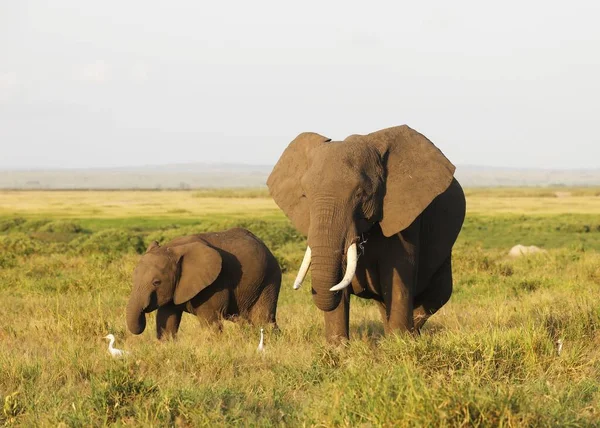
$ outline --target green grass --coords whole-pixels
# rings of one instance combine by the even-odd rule
[[[578,214],[574,213],[546,214],[472,214],[468,216],[461,232],[460,242],[478,243],[486,248],[503,248],[508,249],[519,243],[525,245],[536,245],[547,249],[555,248],[573,247],[600,251],[600,214]]]
[[[285,217],[258,196],[246,216],[239,216],[238,205],[247,203],[243,193],[220,198],[223,210],[214,214],[192,206],[189,212],[156,214],[161,200],[174,196],[169,192],[149,192],[136,196],[141,207],[146,197],[154,206],[152,214],[132,214],[128,205],[104,217],[89,213],[103,198],[87,191],[88,204],[60,216],[38,200],[35,205],[4,204],[0,226],[0,424],[28,426],[96,426],[111,425],[200,426],[205,425],[288,426],[598,426],[600,422],[600,215],[593,194],[579,196],[580,213],[554,207],[542,213],[535,193],[519,198],[511,212],[491,209],[522,190],[504,190],[505,194],[477,191],[467,202],[480,208],[469,214],[454,254],[455,289],[451,301],[428,322],[420,338],[384,336],[378,310],[372,302],[353,298],[351,305],[351,341],[344,347],[331,348],[324,343],[322,316],[310,300],[310,280],[299,292],[290,289],[306,243]],[[266,241],[286,271],[278,309],[279,335],[267,330],[265,354],[257,354],[258,329],[243,322],[226,322],[221,333],[200,326],[191,315],[184,315],[178,340],[158,343],[154,336],[154,314],[149,314],[148,329],[139,337],[126,331],[124,311],[129,293],[132,271],[146,245],[153,239],[164,240],[180,235],[232,227],[245,226]],[[505,255],[515,243],[543,246],[548,252],[512,260]],[[117,336],[117,346],[132,352],[130,358],[115,361],[108,354],[103,336],[110,332]],[[78,199],[79,192],[72,192],[62,200],[67,207]],[[563,353],[557,355],[554,341],[564,339]],[[56,194],[47,197],[61,204]],[[115,200],[125,197],[113,191]]]

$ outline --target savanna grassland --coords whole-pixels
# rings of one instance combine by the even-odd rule
[[[372,302],[353,298],[351,305],[351,342],[335,349],[324,344],[322,317],[311,301],[309,281],[297,292],[291,286],[306,244],[262,189],[215,191],[140,191],[0,192],[0,424],[29,426],[136,425],[174,426],[231,425],[254,426],[600,426],[600,189],[571,189],[557,197],[554,189],[468,189],[468,215],[454,254],[455,290],[450,302],[427,323],[419,339],[401,336],[384,337],[378,309]],[[258,327],[226,321],[221,333],[200,326],[192,316],[184,315],[178,340],[159,343],[155,338],[153,313],[149,317],[147,330],[139,337],[128,333],[124,321],[132,269],[150,241],[236,226],[246,227],[262,238],[278,258],[285,273],[278,308],[279,335],[267,330],[265,353],[257,353]],[[506,258],[509,248],[518,243],[543,247],[547,252],[517,259]],[[132,353],[127,359],[112,360],[102,337],[111,331],[117,338],[117,346]],[[557,354],[556,340],[563,339],[562,353]]]

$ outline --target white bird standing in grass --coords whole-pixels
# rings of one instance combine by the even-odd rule
[[[260,331],[260,341],[258,346],[257,351],[262,352],[264,352],[264,339],[263,328],[261,328]]]
[[[109,334],[103,338],[108,339],[110,340],[108,348],[108,350],[112,357],[117,358],[119,358],[123,356],[128,354],[128,352],[126,351],[115,348],[114,347],[115,338],[113,334]]]
[[[556,346],[557,355],[560,356],[563,346],[564,341],[562,340],[564,339],[560,338],[555,342]]]

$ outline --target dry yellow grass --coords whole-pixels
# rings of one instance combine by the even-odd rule
[[[261,193],[244,198],[242,189],[239,197],[231,198],[211,195],[217,191],[204,193],[188,191],[0,191],[0,214],[43,215],[71,218],[81,217],[96,218],[135,217],[189,217],[216,214],[220,216],[234,216],[265,217],[281,215],[281,212],[271,198]],[[487,191],[479,190],[467,190],[467,209],[470,214],[500,214],[505,213],[524,214],[565,214],[572,213],[587,214],[600,213],[600,197],[590,190],[586,195],[581,192],[572,192],[572,196],[562,197],[554,197],[543,189],[533,189],[525,193],[517,190],[500,192],[492,190]],[[248,194],[256,192],[249,189]],[[536,192],[543,196],[536,196]]]
[[[136,217],[185,217],[215,214],[230,216],[246,215],[252,217],[269,216],[280,212],[274,202],[269,198],[250,197],[246,198],[199,197],[196,193],[188,191],[54,191],[50,192],[38,191],[0,191],[0,215],[19,213],[21,215],[43,215],[67,218],[85,217],[92,218]]]
[[[600,197],[594,196],[574,196],[558,198],[516,197],[474,195],[467,198],[467,210],[468,214],[499,214],[503,213],[526,214],[567,214],[571,213],[586,214],[600,213]]]

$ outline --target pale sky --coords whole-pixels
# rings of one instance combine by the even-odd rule
[[[600,1],[388,1],[170,1],[4,1],[0,5],[0,168],[59,167],[103,167],[195,162],[273,164],[296,134],[311,130],[335,139],[405,123],[426,135],[456,164],[549,168],[599,168],[600,160]]]

